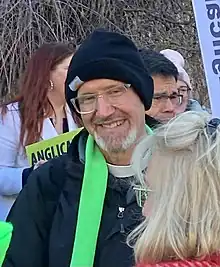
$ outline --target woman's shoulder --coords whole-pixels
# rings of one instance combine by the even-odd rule
[[[7,111],[12,112],[18,112],[19,110],[19,103],[17,102],[12,103],[8,104],[6,108],[7,108]]]
[[[0,113],[4,114],[5,115],[9,113],[14,113],[12,112],[17,113],[19,112],[19,103],[17,102],[12,102],[14,103],[10,103],[6,105],[2,105],[2,107],[0,104]]]
[[[0,110],[0,122],[3,124],[13,122],[14,124],[14,121],[20,121],[19,107],[18,102],[14,102],[16,103],[11,103],[6,106],[4,112],[1,107]]]

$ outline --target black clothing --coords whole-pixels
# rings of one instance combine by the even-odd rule
[[[26,185],[18,197],[9,215],[7,220],[13,223],[14,230],[10,246],[7,253],[5,260],[2,266],[7,267],[68,267],[70,264],[74,239],[82,180],[84,171],[84,155],[79,151],[84,151],[83,147],[85,144],[87,132],[83,130],[80,134],[75,137],[69,149],[68,153],[58,158],[53,159],[42,165],[31,173]],[[94,267],[133,267],[133,250],[125,244],[128,233],[140,223],[141,214],[141,210],[137,205],[134,193],[131,188],[130,179],[122,178],[117,178],[109,174],[108,180],[108,184],[95,256]],[[119,212],[121,207],[125,208],[124,212]]]

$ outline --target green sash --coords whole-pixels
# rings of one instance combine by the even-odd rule
[[[7,250],[9,246],[12,234],[13,228],[11,224],[1,221],[0,224],[0,266],[2,266],[6,253]]]
[[[107,185],[108,175],[108,171],[106,162],[102,154],[97,146],[96,146],[92,136],[89,135],[87,141],[86,147],[85,162],[85,168],[82,187],[80,198],[79,208],[77,221],[76,232],[71,262],[70,267],[92,267],[96,250],[96,246],[102,214],[103,206]]]

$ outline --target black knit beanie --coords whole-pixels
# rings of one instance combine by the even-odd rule
[[[146,70],[142,60],[136,47],[132,41],[125,36],[117,33],[111,32],[101,29],[94,31],[80,46],[72,59],[69,67],[65,84],[65,92],[67,103],[72,111],[75,109],[69,100],[77,96],[77,90],[82,83],[90,80],[103,78],[117,80],[129,84],[131,84],[134,90],[140,98],[144,105],[147,111],[151,106],[153,94],[153,81]]]

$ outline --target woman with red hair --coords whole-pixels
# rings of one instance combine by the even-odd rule
[[[136,267],[208,267],[220,266],[220,160],[220,120],[216,118],[210,120],[209,115],[203,112],[185,112],[172,120],[167,124],[156,129],[153,135],[149,136],[138,145],[133,157],[133,166],[138,174],[139,182],[139,197],[144,196],[143,201],[143,213],[145,217],[143,222],[129,237],[130,244],[134,242],[134,251],[137,264]],[[148,168],[145,176],[140,172],[140,155],[144,155],[148,152]]]
[[[64,90],[64,85],[69,64],[74,53],[75,49],[68,44],[60,43],[49,43],[41,46],[32,56],[29,60],[23,75],[20,80],[19,85],[19,95],[14,99],[8,103],[3,104],[0,109],[1,116],[0,119],[0,220],[4,220],[16,197],[22,188],[22,179],[27,177],[32,168],[29,168],[25,152],[25,147],[36,142],[54,137],[65,132],[78,128],[77,121],[73,119],[74,115],[70,111],[66,104]]]

